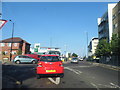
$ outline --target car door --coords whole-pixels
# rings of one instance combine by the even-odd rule
[[[25,56],[25,62],[29,62],[28,63],[32,62],[32,58],[31,58],[27,56]]]
[[[24,56],[19,56],[20,62],[25,62],[26,61]]]

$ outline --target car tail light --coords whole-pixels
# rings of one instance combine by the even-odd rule
[[[42,67],[42,63],[38,63],[37,67]]]
[[[59,66],[63,67],[63,64],[61,63],[60,62]]]

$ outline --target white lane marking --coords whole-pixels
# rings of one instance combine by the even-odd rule
[[[92,67],[94,66],[69,66],[72,68],[79,68],[80,67],[81,68],[85,68]]]
[[[100,90],[98,87],[98,86],[93,83],[90,83],[98,90]]]
[[[56,80],[53,80],[53,78],[48,78],[50,81],[57,85],[60,83],[60,77],[57,77]]]
[[[82,73],[81,71],[77,70],[67,67],[64,68],[67,69],[79,75]]]
[[[77,70],[75,70],[79,73],[83,73],[81,71]]]
[[[120,86],[113,84],[115,83],[110,83],[110,85],[114,86],[116,88],[120,88]]]
[[[116,88],[114,86],[108,85],[98,84],[99,86],[103,86],[100,88],[105,88],[103,87],[108,88]]]
[[[75,66],[78,67],[92,67],[90,66]]]

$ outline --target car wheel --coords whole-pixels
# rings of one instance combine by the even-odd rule
[[[40,75],[37,74],[36,77],[38,79],[40,79]]]
[[[20,64],[20,61],[18,60],[17,59],[16,64]]]
[[[32,61],[33,64],[37,63],[35,62],[37,61]]]

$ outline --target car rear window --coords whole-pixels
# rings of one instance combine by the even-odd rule
[[[77,58],[73,58],[73,60],[79,59]]]
[[[54,62],[61,61],[58,56],[42,56],[40,60],[41,61],[50,62]]]

